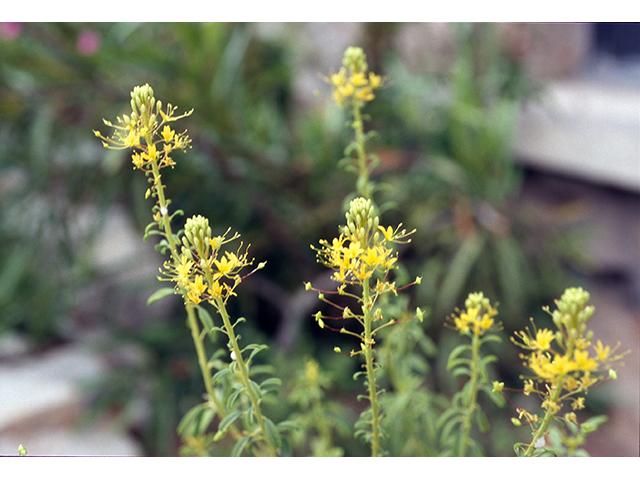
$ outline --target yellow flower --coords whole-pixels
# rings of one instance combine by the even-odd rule
[[[464,333],[469,332],[470,328],[469,325],[471,324],[474,317],[477,316],[477,309],[470,308],[466,311],[464,311],[458,316],[454,318],[454,326],[459,332]]]
[[[548,367],[548,371],[554,375],[561,376],[566,374],[577,369],[578,365],[573,361],[569,359],[566,355],[561,355],[555,354],[554,359]]]
[[[369,72],[369,82],[372,89],[374,89],[381,88],[383,85],[383,81],[382,77],[373,73],[374,72]]]
[[[602,362],[606,361],[609,356],[610,352],[610,348],[609,346],[603,347],[602,341],[598,340],[595,347],[595,351],[598,361]]]
[[[214,280],[212,284],[209,285],[208,291],[211,296],[212,297],[217,298],[221,298],[223,295],[223,285],[221,284],[216,280]]]
[[[345,69],[341,68],[339,72],[335,74],[332,74],[330,78],[332,84],[337,87],[338,86],[343,86],[346,82],[346,78]]]
[[[554,334],[551,330],[547,329],[543,329],[538,331],[536,334],[536,339],[532,343],[531,347],[539,350],[544,351],[549,350],[551,342],[554,338]]]
[[[215,264],[221,274],[227,276],[241,263],[235,254],[230,252],[226,252],[226,258],[222,256],[221,260],[214,259]]]
[[[528,396],[529,395],[534,391],[534,384],[532,380],[530,379],[526,380],[525,379],[524,386],[524,392],[523,390],[524,395]]]
[[[366,253],[361,257],[363,262],[370,266],[376,267],[381,265],[386,262],[386,253],[379,245],[377,246],[367,248]]]
[[[351,47],[345,52],[343,64],[338,73],[334,73],[324,79],[333,86],[333,97],[337,104],[342,107],[349,101],[355,106],[359,107],[375,98],[373,91],[378,88],[382,88],[384,81],[380,76],[368,71],[365,55],[362,49]]]
[[[493,318],[486,312],[476,324],[474,331],[477,335],[481,335],[493,325]]]
[[[173,139],[175,132],[167,125],[165,125],[161,133],[165,143],[169,143]]]
[[[354,73],[350,78],[350,80],[354,87],[360,87],[366,85],[367,85],[368,81],[366,77],[364,72],[357,72],[359,73]]]
[[[375,97],[371,88],[369,87],[364,87],[360,89],[359,88],[355,96],[356,99],[362,102],[368,102],[374,99]]]
[[[598,368],[598,363],[594,358],[589,358],[589,353],[585,350],[576,350],[574,354],[574,358],[575,362],[580,370],[589,372],[594,370]]]
[[[136,152],[137,153],[132,154],[132,160],[134,167],[135,168],[142,169],[146,162],[140,154]]]
[[[124,144],[126,148],[130,148],[134,146],[139,145],[139,138],[135,130],[131,129],[130,129],[129,133],[125,139]]]
[[[206,291],[207,287],[204,283],[204,279],[202,275],[197,274],[195,277],[194,282],[190,282],[187,286],[187,294],[188,300],[195,304],[199,304],[202,300],[201,295]]]
[[[188,283],[191,270],[194,264],[194,262],[186,258],[186,256],[183,256],[180,263],[176,268],[176,282],[181,285],[185,285]]]
[[[574,410],[579,410],[585,408],[584,401],[585,403],[585,398],[583,397],[578,397],[572,401],[572,406],[570,407]]]

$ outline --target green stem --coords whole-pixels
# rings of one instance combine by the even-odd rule
[[[479,373],[478,369],[479,361],[479,354],[480,340],[478,335],[474,334],[472,338],[472,345],[471,373],[470,377],[471,389],[468,399],[469,403],[466,410],[462,424],[462,434],[457,456],[462,457],[466,456],[467,449],[469,441],[470,433],[473,422],[473,415],[477,406],[478,382],[478,377]]]
[[[168,204],[164,195],[164,187],[161,181],[161,177],[158,165],[156,161],[151,162],[155,188],[158,198],[158,204],[161,212],[165,212],[167,213],[162,215],[162,226],[165,233],[165,237],[169,243],[169,247],[174,259],[178,259],[178,254],[174,236],[172,232],[170,221],[170,217],[168,214]]]
[[[236,358],[236,362],[240,371],[240,378],[243,385],[252,405],[253,409],[254,415],[258,421],[261,431],[266,442],[269,447],[269,455],[273,456],[277,456],[277,448],[269,442],[269,437],[267,434],[265,418],[261,411],[260,403],[252,388],[247,366],[242,356],[242,353],[240,348],[224,303],[220,297],[215,297],[216,306],[221,316],[234,353]]]
[[[545,434],[550,423],[553,418],[555,413],[550,406],[546,411],[545,416],[541,424],[524,454],[527,457],[531,457],[536,448],[535,445],[541,437]],[[560,377],[557,381],[552,391],[550,401],[552,406],[558,403],[562,389],[563,377]]]
[[[362,117],[358,101],[354,102],[353,113],[354,118],[353,125],[355,133],[355,139],[357,147],[357,156],[359,176],[357,183],[357,190],[360,195],[367,199],[372,200],[371,186],[369,180],[369,171],[367,163],[367,158],[365,146],[364,130]]]
[[[365,366],[367,375],[369,395],[372,415],[372,442],[371,447],[372,457],[380,456],[380,440],[381,436],[380,425],[380,413],[377,398],[377,389],[375,377],[373,345],[372,322],[372,308],[369,287],[369,279],[364,279],[363,290],[364,337],[363,352],[365,356]]]
[[[185,303],[185,308],[187,312],[188,322],[195,347],[199,365],[208,397],[213,404],[219,416],[223,419],[227,414],[226,409],[220,402],[216,396],[212,381],[211,367],[207,359],[206,351],[198,322],[195,313],[195,305],[190,303]],[[152,164],[152,170],[155,188],[158,196],[158,205],[162,211],[168,211],[168,204],[164,194],[164,188],[157,163],[155,160]],[[179,256],[171,226],[170,217],[168,214],[162,216],[162,223],[165,236],[169,244],[169,248],[173,259],[176,262]],[[229,429],[234,438],[239,439],[242,437],[235,426],[231,425]]]
[[[196,350],[198,361],[207,394],[209,399],[213,404],[216,411],[220,418],[226,417],[227,413],[226,408],[220,402],[215,392],[212,380],[211,366],[207,359],[206,353],[202,336],[195,314],[195,305],[190,303],[186,303],[185,308],[187,312],[189,326]],[[229,430],[236,440],[240,439],[241,435],[235,426],[231,425]]]
[[[545,434],[550,423],[555,415],[554,406],[557,405],[562,393],[564,379],[564,375],[560,375],[557,379],[550,393],[550,401],[545,413],[545,416],[540,426],[536,432],[524,455],[529,457],[532,456],[535,449],[536,442]],[[576,337],[577,333],[574,328],[573,332],[568,335],[566,346],[566,351],[565,355],[569,358],[573,358],[573,354],[575,347]],[[572,315],[573,325],[577,325],[577,319]]]

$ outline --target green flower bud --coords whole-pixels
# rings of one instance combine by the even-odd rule
[[[199,254],[203,254],[206,246],[210,244],[211,240],[211,230],[209,226],[208,219],[200,215],[196,215],[187,220],[184,228],[185,236],[194,247]]]
[[[366,72],[368,68],[366,60],[366,56],[362,48],[358,47],[348,47],[345,52],[343,60],[343,65],[353,73]]]

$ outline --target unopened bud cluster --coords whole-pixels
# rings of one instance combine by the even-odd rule
[[[351,201],[349,211],[345,213],[346,221],[346,225],[343,229],[344,234],[349,237],[355,238],[359,238],[362,243],[366,244],[373,231],[375,236],[372,242],[377,243],[379,232],[378,233],[379,218],[375,213],[375,209],[371,200],[359,197]]]

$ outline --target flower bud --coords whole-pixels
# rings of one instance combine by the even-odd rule
[[[358,47],[348,47],[344,53],[343,64],[349,70],[354,73],[367,72],[368,67],[366,60],[366,56],[362,48]]]

